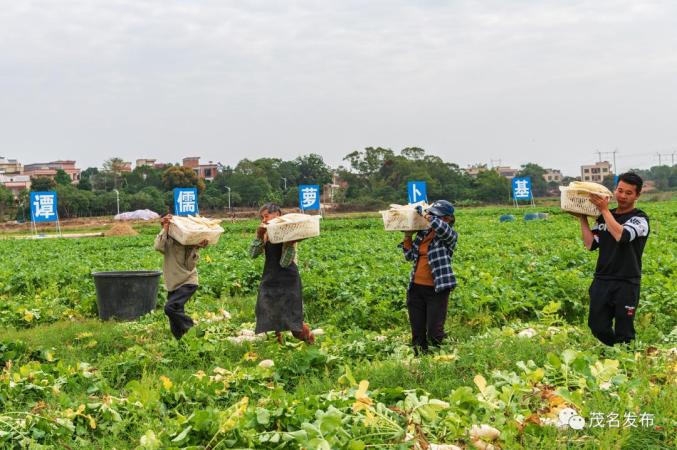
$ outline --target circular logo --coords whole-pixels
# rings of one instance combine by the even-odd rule
[[[570,418],[568,423],[571,428],[575,430],[582,430],[585,426],[585,419],[582,417],[576,414],[577,415],[574,415]]]

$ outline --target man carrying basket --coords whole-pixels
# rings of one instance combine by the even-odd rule
[[[649,233],[649,218],[645,213],[634,206],[640,195],[643,183],[642,179],[635,173],[620,174],[614,195],[618,204],[617,208],[609,209],[609,197],[590,194],[590,200],[599,210],[601,214],[591,229],[586,215],[578,215],[580,221],[582,237],[586,248],[591,251],[600,249],[593,281],[589,289],[590,300],[588,325],[595,337],[608,346],[612,346],[617,343],[628,343],[635,338],[634,319],[639,299],[642,256]],[[611,327],[615,320],[615,328]]]
[[[315,339],[308,325],[303,322],[303,308],[301,280],[296,262],[296,242],[286,242],[275,244],[269,242],[266,230],[266,224],[273,219],[282,215],[280,207],[272,203],[268,203],[258,211],[262,221],[256,233],[256,237],[250,246],[250,257],[255,258],[265,253],[265,263],[255,309],[256,319],[256,334],[275,330],[278,342],[282,343],[281,332],[288,330],[292,331],[293,336],[309,344],[313,344]]]

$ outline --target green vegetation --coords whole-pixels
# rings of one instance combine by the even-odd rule
[[[263,261],[244,257],[256,222],[227,223],[220,243],[203,251],[199,267],[201,287],[187,308],[200,322],[180,343],[173,340],[161,308],[133,323],[98,322],[91,271],[160,268],[161,259],[151,246],[156,227],[141,226],[137,237],[34,241],[0,239],[0,447],[63,448],[218,448],[295,449],[436,448],[429,444],[453,444],[472,449],[471,426],[487,423],[502,433],[492,444],[503,449],[604,448],[645,449],[674,448],[677,358],[673,349],[677,343],[675,271],[677,261],[675,201],[640,205],[652,217],[652,231],[645,254],[642,293],[637,319],[638,341],[629,347],[608,348],[596,342],[585,326],[587,294],[596,255],[583,250],[576,221],[554,209],[547,220],[498,223],[498,215],[515,210],[490,208],[458,210],[459,247],[453,262],[460,283],[450,302],[449,341],[431,355],[415,359],[410,348],[404,296],[410,268],[396,247],[401,235],[383,232],[379,218],[324,219],[322,236],[302,242],[299,256],[308,322],[324,330],[315,346],[309,347],[287,335],[282,346],[272,337],[252,337],[255,295]],[[583,430],[555,427],[559,410],[570,406],[589,422]],[[593,426],[592,418],[604,414],[604,426]],[[618,413],[619,426],[608,423]],[[627,424],[635,416],[635,428]]]

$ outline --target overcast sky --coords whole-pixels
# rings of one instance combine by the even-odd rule
[[[531,161],[575,175],[580,164],[597,161],[596,151],[616,150],[619,169],[657,165],[659,152],[666,156],[677,151],[677,2],[670,0],[355,1],[97,0],[0,0],[0,155],[27,163],[57,159],[76,159],[79,167],[98,166],[107,158],[115,155],[131,161],[143,156],[173,163],[188,155],[233,165],[242,158],[277,157],[287,159],[314,152],[336,167],[347,153],[369,146],[384,146],[396,150],[415,145],[463,167],[475,162],[516,166]]]

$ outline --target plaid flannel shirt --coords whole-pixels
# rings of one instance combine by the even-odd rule
[[[431,268],[435,286],[435,291],[439,292],[445,289],[452,289],[458,284],[452,268],[452,257],[457,244],[458,234],[453,227],[437,217],[433,216],[430,222],[432,230],[435,230],[435,236],[430,243],[428,250],[428,261]],[[410,249],[405,248],[403,242],[398,246],[403,249],[405,260],[414,262],[413,268],[410,277],[409,290],[412,287],[419,256],[419,247],[429,230],[424,230],[417,233]]]

